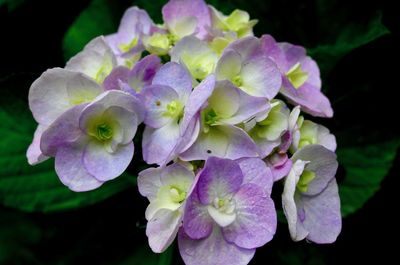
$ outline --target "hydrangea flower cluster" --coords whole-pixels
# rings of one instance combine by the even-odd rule
[[[260,38],[253,36],[253,27],[258,20],[251,20],[247,12],[237,9],[227,16],[201,0],[169,0],[162,9],[163,25],[154,24],[147,12],[136,7],[129,8],[124,14],[118,30],[115,34],[95,38],[79,53],[68,61],[64,68],[54,68],[45,72],[32,84],[29,94],[29,105],[38,126],[27,154],[29,164],[37,164],[51,157],[55,157],[55,169],[62,183],[74,191],[80,192],[92,190],[121,175],[131,162],[134,152],[133,139],[141,122],[145,125],[141,135],[143,159],[150,167],[139,174],[138,181],[139,192],[150,200],[145,215],[148,222],[146,231],[152,251],[159,253],[167,249],[177,236],[181,256],[187,265],[249,264],[257,248],[272,240],[277,224],[277,213],[271,194],[273,185],[283,183],[282,205],[292,239],[297,242],[304,239],[321,244],[334,242],[341,230],[340,203],[335,175],[338,165],[335,154],[336,140],[327,128],[304,118],[301,112],[318,117],[333,117],[333,112],[329,100],[321,91],[319,68],[303,47],[276,41],[271,35],[264,35]]]

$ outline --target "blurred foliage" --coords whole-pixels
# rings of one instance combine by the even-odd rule
[[[398,47],[387,41],[389,35],[388,26],[383,23],[385,15],[377,4],[359,0],[351,1],[314,0],[306,1],[209,0],[210,4],[227,14],[238,8],[248,11],[252,17],[260,20],[255,29],[256,35],[271,34],[279,41],[286,41],[304,46],[320,66],[323,79],[323,87],[333,104],[335,115],[331,120],[316,119],[331,129],[337,135],[340,167],[338,174],[343,216],[358,211],[379,189],[382,181],[391,167],[400,143],[398,129],[384,119],[397,111],[396,99],[390,77],[396,76],[396,69],[387,66],[385,59],[398,60],[398,56],[393,53]],[[27,164],[25,154],[36,126],[27,106],[27,92],[30,84],[40,74],[20,74],[0,79],[0,202],[3,206],[0,210],[0,264],[75,264],[80,263],[153,265],[182,264],[176,248],[172,248],[162,255],[152,254],[146,243],[143,217],[146,200],[140,197],[133,186],[135,179],[127,175],[107,183],[95,191],[84,193],[73,193],[62,185],[55,174],[52,160],[33,167]],[[80,15],[75,18],[60,43],[60,47],[49,47],[58,50],[66,60],[78,52],[94,37],[115,32],[124,10],[132,4],[137,5],[147,11],[156,23],[162,23],[161,8],[165,2],[161,0],[92,0],[89,4],[82,4]],[[286,225],[282,222],[278,229],[277,239],[258,251],[252,264],[265,264],[266,256],[271,264],[332,264],[320,248],[306,243],[291,244]],[[15,13],[33,0],[0,0],[0,9]],[[63,242],[54,254],[49,255],[47,248]],[[11,209],[39,213],[21,213]],[[80,210],[76,208],[93,205]]]

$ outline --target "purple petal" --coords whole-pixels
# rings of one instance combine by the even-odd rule
[[[236,109],[235,113],[228,118],[221,119],[221,123],[235,125],[246,121],[260,113],[269,110],[270,106],[267,100],[263,98],[254,97],[249,95],[241,90],[237,88],[227,81],[218,81],[212,96],[209,100],[209,105],[212,107],[218,105],[218,101],[227,100],[228,98],[226,91],[230,91],[234,92],[237,98],[231,98],[228,100],[236,100],[238,105]],[[226,92],[224,93],[220,93],[215,99],[215,104],[211,104],[214,102],[210,102],[213,98],[215,93],[221,90]],[[225,96],[223,99],[218,96]],[[222,107],[226,107],[225,103]]]
[[[47,129],[45,126],[39,125],[35,131],[32,143],[30,145],[28,148],[26,155],[28,160],[29,165],[35,165],[44,161],[48,159],[48,157],[43,154],[40,148],[42,133]]]
[[[285,57],[285,63],[280,65],[279,66],[284,73],[286,73],[291,67],[297,63],[302,61],[306,56],[306,51],[304,47],[284,42],[280,43],[278,43],[278,45],[282,51]]]
[[[52,123],[43,133],[41,139],[40,148],[45,155],[50,156],[55,156],[59,147],[66,143],[70,143],[76,141],[79,137],[84,135],[83,131],[79,127],[79,118],[82,111],[86,106],[86,104],[82,104],[74,107],[68,110]]]
[[[271,240],[275,234],[277,223],[276,211],[272,199],[266,195],[261,187],[254,184],[244,184],[234,197],[236,204],[236,212],[237,216],[235,221],[230,225],[222,229],[225,239],[229,242],[233,243],[242,248],[251,249],[262,246]]]
[[[258,148],[258,153],[261,158],[265,158],[266,156],[270,155],[274,148],[280,145],[280,139],[274,140],[276,141],[271,141],[266,138],[262,138],[257,135],[258,134],[253,134],[252,137]]]
[[[271,170],[266,166],[265,162],[258,158],[245,158],[238,160],[239,165],[242,171],[244,177],[243,184],[255,184],[259,186],[264,190],[265,194],[269,196],[271,194],[273,183],[273,178]]]
[[[103,35],[92,40],[85,46],[83,50],[69,60],[66,64],[65,69],[68,70],[83,73],[88,76],[100,83],[102,83],[105,77],[111,72],[112,68],[117,65],[117,60],[115,56]]]
[[[199,239],[207,237],[211,234],[213,228],[214,222],[207,210],[207,206],[202,204],[199,199],[198,194],[196,188],[190,196],[186,201],[185,209],[184,213],[183,222],[183,227],[186,233],[190,238],[195,239]]]
[[[201,39],[204,39],[207,35],[207,30],[211,25],[211,17],[210,12],[204,0],[170,0],[162,9],[163,19],[167,24],[171,24],[175,21],[179,21],[187,17],[195,17],[197,21],[197,32],[196,36]]]
[[[228,49],[230,50],[225,50],[218,62],[216,68],[215,72],[218,79],[219,80],[231,80],[237,76],[240,72],[242,67],[242,64],[243,60],[240,54],[236,51],[232,49]]]
[[[215,157],[211,157],[207,159],[207,160],[199,178],[197,185],[197,189],[200,202],[204,204],[210,204],[217,198],[224,198],[237,192],[242,184],[244,176],[237,162],[227,159],[223,159]]]
[[[171,122],[160,128],[156,129],[151,128],[147,126],[143,134],[142,144],[143,154],[143,159],[149,164],[155,164],[162,165],[168,163],[172,153],[178,142],[180,138],[179,127],[178,123]]]
[[[302,213],[299,213],[295,199],[296,193],[296,186],[303,171],[306,164],[306,162],[298,160],[294,163],[292,168],[289,174],[285,179],[284,190],[282,196],[282,205],[286,218],[288,222],[289,230],[291,237],[294,241],[298,241],[303,240],[307,236],[309,232],[307,231],[299,220],[298,216]]]
[[[148,238],[151,249],[156,253],[162,253],[171,245],[175,238],[179,229],[182,219],[181,213],[178,211],[172,211],[165,209],[160,209],[151,220],[147,222],[146,234]]]
[[[307,161],[311,161],[306,165],[306,170],[312,171],[316,174],[315,179],[312,180],[308,185],[307,191],[303,194],[310,195],[315,195],[321,192],[335,176],[338,167],[338,163],[336,159],[336,154],[320,145],[307,145],[296,152],[291,159],[294,162],[298,160]]]
[[[261,43],[259,39],[255,37],[251,36],[234,41],[226,48],[225,52],[228,52],[230,48],[231,49],[234,50],[239,53],[242,59],[242,61],[246,61],[254,59],[258,57],[266,55],[262,49]]]
[[[159,167],[157,168],[149,168],[140,172],[138,178],[137,177],[138,188],[141,195],[148,198],[150,202],[151,201],[155,199],[159,190],[162,185],[161,180],[161,175],[164,168]]]
[[[220,125],[216,126],[212,126],[207,133],[201,132],[195,143],[186,151],[179,156],[185,161],[198,160],[206,160],[209,156],[214,156],[231,159],[237,159],[245,157],[258,157],[258,150],[253,140],[249,137],[245,131],[237,127],[229,125]]]
[[[180,185],[184,186],[191,187],[191,183],[193,183],[195,177],[193,171],[190,170],[184,166],[178,163],[174,163],[164,168],[162,172],[161,181],[163,185],[178,185],[177,182]]]
[[[185,103],[192,90],[192,79],[188,71],[182,66],[178,64],[173,62],[169,62],[161,67],[158,71],[154,77],[152,84],[155,85],[159,85],[168,86],[175,90],[181,100]]]
[[[332,179],[324,191],[315,196],[301,196],[296,201],[299,211],[304,211],[304,220],[301,220],[305,229],[309,231],[307,238],[309,240],[319,244],[331,243],[335,241],[341,230],[342,225],[340,207],[340,200],[338,192],[338,187],[335,179]]]
[[[35,119],[39,124],[48,126],[56,119],[67,110],[72,107],[79,104],[89,102],[102,93],[103,89],[95,82],[88,77],[81,73],[74,72],[59,68],[55,68],[45,71],[32,85],[29,92],[29,105]]]
[[[217,265],[224,264],[247,265],[253,257],[255,253],[255,249],[247,249],[241,248],[233,244],[226,242],[219,227],[215,227],[212,232],[207,238],[196,240],[190,238],[181,230],[178,234],[179,251],[186,265],[206,265],[215,264]]]
[[[135,92],[140,93],[143,87],[147,85],[150,85],[156,73],[162,65],[159,57],[154,55],[148,55],[135,64],[133,68],[129,73],[128,84]]]
[[[128,68],[124,66],[119,66],[115,68],[114,68],[110,74],[106,77],[103,83],[104,88],[107,90],[121,90],[121,86],[120,84],[121,82],[125,83],[129,82],[128,81],[129,68]]]
[[[179,96],[176,91],[172,88],[168,86],[160,85],[151,85],[145,87],[142,92],[140,96],[145,107],[146,111],[144,122],[146,125],[156,129],[161,127],[175,120],[174,118],[164,114],[167,112],[167,105],[173,101],[179,100]]]
[[[85,147],[82,143],[61,146],[57,151],[55,158],[55,168],[56,172],[60,179],[63,184],[67,186],[72,190],[77,192],[93,190],[101,186],[103,182],[96,179],[95,177],[88,173],[83,164],[83,151]]]
[[[285,60],[285,57],[280,47],[273,37],[270,35],[263,35],[260,40],[261,41],[261,45],[263,50],[266,54],[268,56],[276,63],[279,69]]]
[[[134,150],[134,146],[132,142],[124,146],[118,146],[118,149],[113,153],[109,153],[103,145],[105,144],[94,141],[89,142],[84,151],[83,158],[83,162],[85,167],[89,174],[93,175],[97,179],[101,181],[107,181],[115,178],[121,175],[126,169],[130,163],[133,157]]]
[[[210,75],[199,84],[193,91],[189,97],[186,103],[184,114],[184,116],[181,122],[181,127],[182,129],[181,134],[183,134],[186,129],[192,121],[194,117],[198,114],[200,110],[205,104],[207,100],[211,95],[214,89],[215,85],[215,75]]]
[[[297,89],[296,90],[285,77],[283,80],[283,85],[280,92],[292,103],[295,105],[300,105],[303,111],[308,113],[314,116],[321,117],[333,117],[333,111],[329,99],[316,87],[308,83],[307,82]]]
[[[292,161],[288,158],[287,154],[283,154],[275,153],[268,157],[266,161],[266,162],[269,167],[270,167],[274,181],[277,181],[288,175],[292,167]]]

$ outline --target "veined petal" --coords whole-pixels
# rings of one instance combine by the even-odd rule
[[[320,145],[307,145],[296,152],[291,158],[294,163],[296,160],[309,161],[311,162],[306,165],[306,170],[313,172],[316,174],[315,178],[309,183],[307,190],[304,194],[311,195],[315,195],[319,193],[326,188],[328,184],[335,176],[338,167],[338,163],[336,159],[336,154]]]
[[[96,141],[89,142],[84,151],[83,158],[84,166],[88,172],[100,181],[107,181],[115,178],[121,175],[126,169],[133,158],[134,148],[133,142],[123,146],[119,146],[116,152],[110,153],[105,149],[104,144]]]
[[[253,249],[262,246],[271,240],[275,234],[277,223],[276,212],[273,200],[266,195],[261,187],[255,184],[244,184],[235,195],[234,197],[236,204],[236,220],[230,225],[222,229],[225,239],[230,242],[240,247],[248,249]]]
[[[168,86],[175,90],[179,97],[182,102],[186,102],[186,101],[190,94],[192,90],[192,79],[188,71],[182,66],[178,64],[173,62],[169,62],[161,67],[155,75],[152,84],[155,85],[159,85]]]
[[[138,187],[139,191],[142,196],[146,197],[150,200],[148,201],[153,201],[156,199],[158,191],[162,186],[161,179],[161,175],[164,168],[159,167],[157,168],[149,168],[140,172],[138,178],[137,177]]]
[[[252,139],[247,134],[245,131],[237,127],[228,125],[219,125],[217,126],[211,126],[209,131],[207,133],[201,132],[196,142],[186,151],[180,155],[181,159],[188,161],[195,160],[205,160],[211,156],[215,156],[223,158],[236,159],[244,157],[258,157],[257,147]]]
[[[76,105],[90,102],[104,90],[99,85],[83,74],[59,68],[55,68],[45,71],[32,85],[29,92],[29,105],[35,119],[39,123],[45,126],[48,126],[63,113],[70,108]]]
[[[254,184],[260,186],[268,197],[271,193],[273,184],[273,176],[271,171],[264,161],[259,158],[243,158],[238,160],[237,161],[242,171],[244,177],[243,184]]]
[[[93,175],[89,174],[83,164],[83,160],[82,158],[85,145],[81,143],[76,143],[74,144],[61,146],[57,151],[55,158],[55,168],[56,172],[60,179],[63,184],[67,186],[72,190],[78,192],[87,191],[95,189],[101,186],[104,182],[97,180]]]
[[[107,43],[103,36],[101,36],[94,39],[88,43],[82,51],[70,59],[66,64],[65,69],[68,70],[83,73],[95,80],[99,83],[102,83],[112,70],[117,64],[116,58],[110,47]]]
[[[160,209],[156,213],[152,219],[148,221],[146,229],[146,234],[148,238],[151,249],[156,253],[162,253],[171,245],[175,238],[177,234],[182,221],[182,215],[180,211],[172,211],[165,209]]]
[[[215,226],[211,233],[208,237],[198,240],[191,239],[181,230],[178,234],[179,251],[186,265],[199,265],[220,264],[224,264],[247,265],[253,257],[255,253],[255,249],[247,249],[241,248],[234,244],[228,243],[224,238],[221,230],[219,227]]]
[[[48,159],[48,157],[43,154],[40,148],[42,133],[47,129],[45,126],[39,125],[35,131],[32,143],[30,145],[28,148],[26,155],[28,160],[29,165],[35,165],[44,161]]]

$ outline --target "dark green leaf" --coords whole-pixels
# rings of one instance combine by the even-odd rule
[[[369,23],[365,25],[361,23],[353,23],[345,25],[338,31],[330,31],[329,33],[333,35],[330,42],[326,43],[322,43],[314,48],[308,49],[308,53],[317,60],[323,74],[328,73],[342,57],[351,51],[359,47],[369,43],[382,36],[389,33],[389,31],[382,23],[382,15],[379,13],[374,16]]]
[[[0,7],[4,6],[3,5],[7,6],[7,7],[10,12],[13,11],[25,2],[27,0],[0,0]]]
[[[35,211],[48,212],[72,209],[92,204],[105,199],[131,186],[130,177],[126,176],[122,176],[115,180],[104,184],[102,187],[94,191],[82,193],[73,192],[63,185],[55,174],[54,163],[52,159],[35,166],[30,166],[27,162],[25,154],[28,147],[32,139],[35,126],[34,121],[28,110],[28,106],[14,98],[9,94],[5,94],[3,86],[0,95],[4,101],[0,108],[0,123],[1,125],[0,136],[0,202],[4,205],[20,209],[26,211]],[[10,87],[10,91],[14,91],[15,87]],[[11,85],[12,82],[8,81],[6,85]]]
[[[371,198],[380,187],[381,182],[390,170],[394,158],[395,158],[397,149],[399,146],[400,141],[390,141],[382,143],[357,147],[350,147],[339,149],[337,153],[340,165],[344,167],[346,172],[344,180],[340,185],[339,191],[341,200],[342,210],[343,217],[354,212],[363,206],[369,198]]]
[[[89,6],[80,14],[71,26],[64,37],[63,45],[64,53],[64,57],[67,61],[72,56],[79,52],[91,39],[100,35],[106,35],[115,32],[122,14],[117,6],[116,1],[106,0],[93,0]]]

